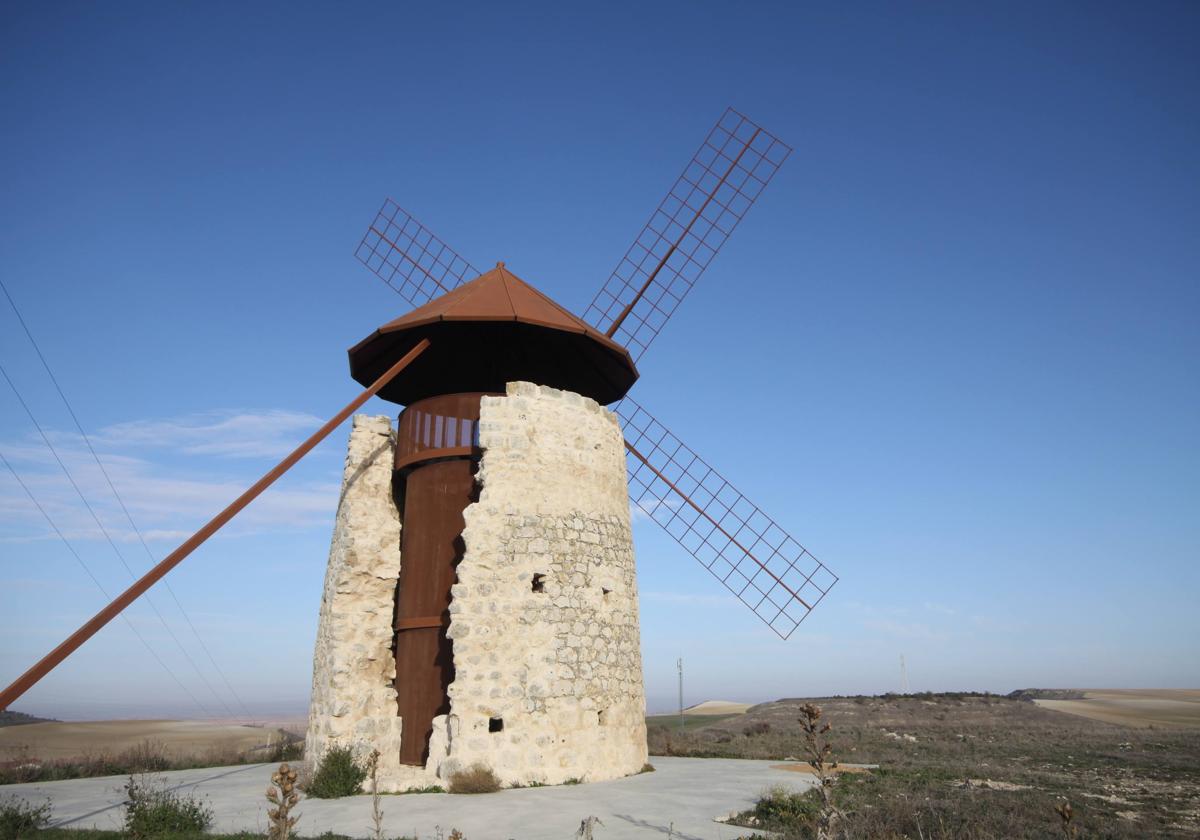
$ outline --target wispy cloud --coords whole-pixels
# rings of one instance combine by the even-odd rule
[[[646,500],[639,502],[630,501],[631,521],[635,523],[654,519],[659,510],[670,511],[678,510],[684,503],[682,499]]]
[[[220,468],[230,460],[253,457],[274,458],[287,452],[321,421],[304,413],[271,410],[262,412],[216,412],[171,419],[128,422],[102,428],[90,437],[100,459],[146,540],[172,543],[186,536],[240,494],[259,473],[259,466]],[[0,448],[40,503],[68,539],[95,540],[105,536],[41,439],[33,435],[19,440],[0,442]],[[283,486],[273,487],[230,524],[227,535],[312,527],[328,527],[337,499],[338,485],[335,480],[298,482],[294,477]],[[115,541],[128,542],[137,539],[100,470],[79,436],[55,430],[46,432],[103,526]],[[17,543],[57,538],[7,470],[0,470],[0,542]]]
[[[957,616],[961,613],[958,609],[942,604],[927,601],[923,603],[923,609],[929,613],[934,613],[946,616]]]
[[[859,602],[848,602],[845,607],[860,616],[860,623],[863,628],[891,637],[929,641],[949,639],[953,634],[946,628],[932,626],[939,621],[946,621],[954,612],[946,608],[930,610],[931,605],[925,604],[915,615],[907,607],[888,607],[882,608]],[[931,614],[934,621],[929,621]]]
[[[262,412],[211,412],[172,419],[140,420],[117,424],[104,428],[93,438],[93,442],[110,449],[143,449],[166,448],[190,454],[240,458],[281,457],[289,452],[305,437],[321,425],[322,419],[306,413],[281,410],[270,410]]]
[[[677,604],[700,605],[720,607],[741,606],[741,602],[731,595],[696,594],[676,592],[654,591],[641,591],[640,596],[641,600]]]
[[[863,627],[897,638],[924,640],[929,641],[946,639],[950,637],[949,633],[935,630],[928,625],[920,622],[907,622],[883,618],[863,620]]]

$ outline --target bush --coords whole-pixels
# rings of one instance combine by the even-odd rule
[[[449,792],[456,794],[467,794],[488,793],[497,791],[501,788],[500,781],[493,771],[486,764],[476,763],[467,769],[453,773],[449,778]]]
[[[271,752],[265,760],[270,763],[298,762],[303,759],[304,739],[286,740],[281,739],[272,746]]]
[[[124,830],[125,835],[132,838],[154,838],[172,834],[199,834],[211,825],[213,816],[212,810],[194,797],[176,794],[160,784],[131,776],[125,787],[127,797]]]
[[[305,789],[308,796],[315,798],[337,798],[358,794],[368,774],[367,768],[355,760],[353,753],[349,747],[334,745],[328,750],[320,764],[313,773]]]
[[[756,820],[756,825],[770,830],[781,831],[793,830],[800,826],[807,826],[813,824],[819,812],[819,804],[813,791],[798,792],[779,786],[766,791],[762,796],[751,813]]]
[[[173,764],[168,756],[164,744],[146,739],[121,753],[119,760],[130,768],[125,772],[134,773],[147,773],[165,771],[173,768]]]
[[[744,727],[743,734],[748,737],[760,735],[764,735],[770,732],[771,728],[770,724],[764,721],[757,721]]]
[[[51,805],[48,799],[43,805],[36,805],[18,798],[0,800],[0,840],[12,840],[29,835],[48,824],[50,817]]]

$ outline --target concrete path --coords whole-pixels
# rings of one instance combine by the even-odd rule
[[[737,760],[652,757],[656,772],[608,782],[512,790],[480,795],[418,794],[382,796],[386,835],[434,840],[456,828],[469,840],[572,840],[583,818],[596,815],[604,825],[595,829],[595,840],[666,840],[668,834],[679,840],[732,840],[750,831],[715,822],[713,818],[751,807],[763,789],[781,784],[799,791],[811,784],[811,776],[770,768],[780,762]],[[265,833],[267,803],[264,795],[275,765],[264,764],[157,773],[169,788],[204,799],[215,813],[214,832],[248,831]],[[35,802],[51,799],[55,826],[117,829],[123,820],[123,776],[32,784],[0,786],[0,798],[15,796]],[[368,837],[372,830],[369,795],[332,800],[304,799],[298,807],[300,835],[310,837],[329,831],[356,837]]]

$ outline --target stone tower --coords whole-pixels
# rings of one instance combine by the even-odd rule
[[[386,417],[354,417],[321,607],[306,755],[317,762],[335,742],[360,751],[380,750],[379,783],[385,791],[446,784],[453,772],[483,762],[507,785],[607,779],[639,772],[647,759],[636,589],[623,438],[615,416],[600,405],[620,397],[637,376],[627,353],[498,265],[496,269],[382,328],[351,351],[352,372],[361,380],[423,336],[444,349],[384,397],[407,405],[395,429]]]

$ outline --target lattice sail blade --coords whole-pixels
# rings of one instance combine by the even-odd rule
[[[675,539],[779,636],[786,639],[838,580],[836,575],[632,399],[626,397],[614,407],[623,424],[626,440],[630,495],[634,504]]]
[[[643,354],[793,149],[730,107],[718,121],[584,314],[584,320],[625,346],[636,361]]]
[[[428,229],[389,198],[384,203],[355,251],[355,256],[403,297],[415,308],[451,290],[466,281],[477,277],[480,273]]]

